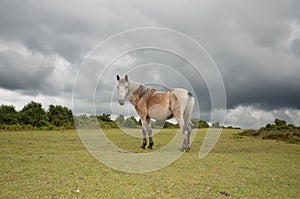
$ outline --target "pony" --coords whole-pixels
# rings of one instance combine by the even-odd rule
[[[151,150],[154,144],[152,136],[151,122],[151,118],[158,120],[166,120],[170,119],[174,117],[177,121],[179,125],[184,138],[182,146],[178,149],[182,152],[189,151],[190,149],[190,136],[193,126],[191,120],[193,109],[195,104],[195,100],[193,96],[190,92],[185,89],[181,88],[174,88],[169,90],[165,92],[159,91],[155,89],[130,80],[128,78],[128,74],[121,78],[117,74],[117,79],[118,99],[120,105],[124,105],[126,98],[128,98],[130,102],[134,107],[141,120],[142,126],[143,142],[141,146],[144,150],[147,144],[146,133],[148,132],[149,139],[149,143],[148,148]]]

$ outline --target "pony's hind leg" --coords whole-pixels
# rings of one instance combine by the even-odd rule
[[[188,151],[189,145],[189,131],[187,130],[185,130],[184,135],[184,139],[182,147],[182,151]]]
[[[180,150],[183,151],[188,151],[189,149],[189,140],[192,129],[192,126],[190,121],[192,116],[192,112],[194,107],[195,102],[193,97],[192,94],[185,90],[181,89],[174,89],[173,94],[171,97],[171,108],[173,112],[174,117],[176,118],[179,124],[184,137],[184,140],[182,146]]]
[[[182,147],[179,148],[179,151],[184,152],[186,151],[187,153],[190,149],[190,136],[192,129],[192,125],[191,125],[186,129],[184,129],[185,124],[183,119],[180,114],[176,114],[175,112],[174,116],[178,123],[180,127],[180,129],[183,134],[183,138],[184,138],[183,140]]]
[[[184,151],[188,151],[189,149],[189,141],[190,133],[187,128],[185,131],[184,126],[184,122],[182,118],[181,119],[181,115],[174,114],[174,116],[178,123],[180,127],[180,129],[183,134],[183,142],[182,147],[179,148],[179,151],[184,152]]]
[[[193,126],[192,124],[189,128],[188,127],[186,131],[187,135],[188,136],[184,135],[186,136],[184,141],[185,147],[184,145],[184,149],[187,153],[190,149],[190,137],[193,127]]]
[[[187,147],[189,143],[188,144],[189,137],[188,132],[185,132],[184,127],[184,120],[182,116],[180,104],[175,95],[171,96],[171,108],[172,112],[180,127],[180,129],[183,134],[184,140],[182,145],[183,146],[179,148],[179,151],[183,152],[186,151],[186,147]]]
[[[184,151],[188,152],[190,149],[190,136],[193,128],[193,124],[190,122],[189,121],[189,125],[187,129],[185,129],[184,134],[183,132],[184,138],[183,144],[181,149],[182,153]]]

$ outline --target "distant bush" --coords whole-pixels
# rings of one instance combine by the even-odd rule
[[[262,136],[262,139],[269,139],[284,140],[295,143],[295,142],[299,142],[300,144],[300,130],[279,130],[275,131],[260,131],[260,135]]]
[[[293,124],[287,124],[287,122],[283,120],[281,120],[277,118],[278,119],[275,119],[273,123],[269,123],[264,127],[260,128],[260,130],[270,131],[273,130],[298,130],[296,129],[300,130],[300,127],[298,127]]]
[[[209,126],[209,125],[206,121],[198,119],[199,118],[192,118],[191,121],[193,125],[193,128],[208,128]]]
[[[300,127],[298,127],[293,124],[287,124],[286,121],[278,119],[274,119],[276,120],[272,123],[268,123],[265,127],[263,127],[258,130],[254,130],[252,129],[241,132],[240,135],[251,136],[258,136],[262,138],[263,139],[269,139],[282,140],[291,143],[296,143],[300,144]]]
[[[241,133],[241,135],[254,136],[259,136],[260,135],[259,131],[252,129],[248,129],[250,130],[246,130]]]
[[[224,129],[242,129],[239,127],[227,126],[228,127],[223,126]]]
[[[83,129],[95,129],[99,128],[97,117],[93,115],[87,116],[89,115],[83,114],[82,115],[76,116],[74,117],[74,121],[76,125],[76,128]]]
[[[133,117],[129,117],[124,121],[123,126],[129,128],[136,128],[140,127],[140,125],[138,121]]]

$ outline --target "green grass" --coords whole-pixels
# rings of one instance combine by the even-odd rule
[[[0,198],[224,198],[228,197],[237,198],[300,198],[300,145],[290,144],[279,141],[259,139],[237,135],[242,130],[224,130],[219,141],[210,154],[202,159],[198,158],[199,149],[206,130],[200,130],[192,144],[191,151],[185,154],[170,166],[154,172],[142,174],[128,174],[108,168],[91,156],[85,148],[78,137],[76,131],[39,131],[17,132],[0,132]],[[146,152],[139,149],[142,140],[123,134],[118,130],[105,130],[108,137],[117,145],[125,149],[138,152]],[[164,130],[154,137],[155,148],[159,148],[172,139],[175,130]]]

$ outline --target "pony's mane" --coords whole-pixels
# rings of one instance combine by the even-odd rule
[[[155,91],[156,91],[156,89],[142,85],[141,85],[132,93],[135,95],[137,95],[141,97],[147,93],[149,93]]]

